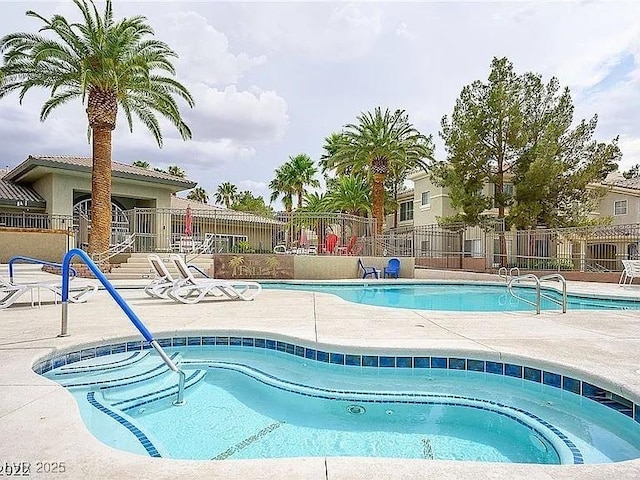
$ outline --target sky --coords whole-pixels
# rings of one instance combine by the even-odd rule
[[[570,87],[575,107],[574,122],[599,115],[595,139],[608,142],[618,135],[623,157],[619,168],[623,171],[640,162],[640,28],[640,2],[585,1],[505,2],[302,2],[114,1],[115,18],[144,15],[159,39],[167,43],[180,56],[175,62],[178,80],[189,89],[196,101],[194,109],[181,102],[181,114],[193,132],[193,139],[185,142],[171,125],[163,122],[164,147],[159,149],[148,129],[138,122],[131,133],[124,118],[120,116],[113,137],[113,160],[124,164],[143,159],[158,169],[177,164],[213,198],[219,183],[229,182],[269,199],[274,170],[293,156],[304,152],[316,161],[321,157],[325,137],[356,121],[359,114],[377,107],[406,110],[411,123],[423,134],[433,136],[436,158],[446,157],[439,133],[442,116],[450,115],[462,88],[476,80],[487,81],[492,57],[508,57],[517,73],[536,72],[546,81],[555,76],[563,87]],[[43,123],[39,120],[40,108],[49,95],[46,90],[31,90],[20,105],[16,94],[0,99],[0,167],[13,167],[31,155],[91,155],[85,110],[80,100],[58,109]],[[0,36],[19,31],[34,32],[42,26],[39,20],[25,16],[26,10],[33,10],[47,18],[56,13],[80,21],[78,8],[69,0],[27,0],[19,2],[0,0]]]

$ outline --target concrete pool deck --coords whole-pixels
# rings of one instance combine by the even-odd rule
[[[328,457],[258,460],[191,461],[148,458],[113,449],[99,442],[85,427],[75,400],[64,388],[32,372],[32,364],[53,352],[69,350],[74,346],[99,344],[121,339],[141,339],[132,325],[106,291],[100,291],[85,304],[69,304],[69,337],[60,338],[61,307],[50,302],[34,308],[25,302],[1,311],[0,368],[0,463],[31,464],[30,478],[86,479],[129,478],[145,479],[176,478],[204,479],[219,478],[266,479],[468,479],[486,478],[499,479],[527,478],[536,479],[640,479],[640,459],[612,464],[561,466],[367,458],[338,458]],[[202,302],[196,305],[181,305],[171,301],[150,299],[139,289],[118,290],[155,336],[203,332],[227,334],[257,333],[275,338],[282,337],[314,345],[336,345],[344,351],[407,354],[418,352],[466,356],[490,360],[496,359],[543,368],[584,379],[640,403],[640,311],[570,311],[564,315],[558,312],[478,313],[456,313],[399,309],[352,304],[330,294],[266,289],[254,302]],[[570,292],[639,297],[640,286],[568,282]],[[65,473],[36,473],[37,464],[64,463]]]

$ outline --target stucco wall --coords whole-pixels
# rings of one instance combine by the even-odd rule
[[[7,263],[11,257],[18,255],[30,257],[53,262],[61,262],[68,247],[67,240],[73,238],[68,236],[66,232],[11,229],[0,229],[0,263]]]
[[[56,173],[43,177],[33,184],[33,188],[47,201],[47,213],[59,215],[73,215],[73,192],[84,192],[88,194],[91,190],[91,178],[89,174],[82,172],[70,172],[66,171],[62,173]],[[112,196],[133,199],[146,199],[141,202],[128,202],[125,207],[139,206],[163,208],[170,208],[172,187],[134,180],[112,177]]]
[[[382,257],[329,256],[315,255],[276,255],[275,258],[280,259],[293,260],[293,274],[289,278],[301,280],[329,280],[362,278],[358,270],[357,259],[361,258],[365,266],[378,268],[382,274],[383,267],[387,265],[388,258]],[[414,268],[414,258],[401,257],[400,278],[413,278]],[[248,259],[259,257],[274,257],[274,255],[240,254],[247,264],[252,263]],[[234,255],[214,255],[214,262],[226,261]],[[280,275],[273,278],[286,278]],[[259,278],[269,278],[267,275]]]
[[[359,257],[347,256],[328,256],[296,255],[294,258],[294,271],[295,279],[308,279],[312,280],[333,279],[349,279],[362,277],[358,273],[357,261]],[[413,278],[414,262],[413,258],[405,257],[400,258],[400,277],[405,278]],[[376,267],[382,272],[383,267],[387,266],[388,258],[382,257],[360,257],[364,265],[370,267]]]

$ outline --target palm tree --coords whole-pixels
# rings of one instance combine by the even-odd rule
[[[321,171],[325,177],[325,179],[328,179],[328,175],[327,172],[332,169],[329,166],[330,159],[335,156],[343,139],[342,132],[334,132],[325,138],[323,146],[324,153],[320,156],[319,164]]]
[[[327,203],[331,204],[334,208],[349,214],[359,216],[365,216],[371,213],[371,188],[368,181],[360,176],[340,176],[333,182],[329,191],[326,196],[327,198]]]
[[[297,196],[298,205],[297,206],[299,210],[302,206],[304,193],[305,193],[305,186],[317,187],[321,186],[318,180],[314,178],[317,172],[312,159],[307,154],[299,154],[290,158],[289,162],[291,170],[290,172],[292,184]]]
[[[290,213],[292,210],[293,200],[293,196],[296,192],[296,188],[294,182],[295,178],[291,166],[289,162],[282,165],[275,170],[275,175],[273,179],[269,184],[269,188],[272,192],[270,199],[271,202],[276,201],[281,195],[283,198],[283,202],[286,212]]]
[[[141,160],[137,160],[132,163],[133,166],[141,167],[140,168],[148,169],[150,168],[150,164],[148,162]]]
[[[176,165],[171,165],[167,167],[167,169],[166,173],[167,173],[173,176],[181,178],[185,178],[186,176],[186,172],[180,167]]]
[[[185,140],[191,138],[191,131],[182,119],[174,95],[181,98],[193,107],[193,98],[185,87],[164,73],[176,74],[170,59],[178,56],[164,43],[149,37],[154,33],[144,17],[138,16],[114,21],[111,0],[106,1],[104,12],[101,17],[93,0],[74,0],[84,19],[83,23],[70,23],[59,14],[48,20],[31,10],[25,13],[45,23],[40,31],[55,34],[59,39],[52,39],[40,34],[24,33],[9,34],[0,39],[0,51],[5,55],[0,77],[0,98],[16,90],[20,92],[20,101],[29,89],[36,87],[51,89],[51,97],[44,103],[39,117],[43,122],[54,109],[74,99],[80,99],[85,106],[92,137],[92,198],[90,252],[96,254],[108,250],[111,228],[111,168],[112,132],[116,126],[117,110],[121,107],[132,131],[134,113],[150,131],[161,148],[163,139],[156,113],[169,120]]]
[[[425,161],[433,157],[433,144],[431,136],[427,137],[419,133],[408,120],[408,115],[402,110],[396,110],[393,114],[387,109],[383,112],[379,106],[372,112],[366,112],[357,117],[358,123],[346,125],[331,157],[326,160],[327,168],[336,170],[337,174],[362,174],[371,178],[372,186],[372,209],[376,222],[376,233],[382,233],[384,217],[385,188],[384,183],[393,163],[401,163],[410,168],[420,167],[426,171],[427,165]]]
[[[220,204],[224,204],[228,210],[234,202],[237,196],[237,186],[228,182],[224,182],[218,186],[217,190],[215,194],[215,199],[216,203]]]
[[[201,187],[196,187],[191,190],[187,196],[187,199],[206,204],[209,201],[209,197],[206,191]]]

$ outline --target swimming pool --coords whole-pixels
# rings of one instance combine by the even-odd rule
[[[312,291],[332,294],[351,302],[370,305],[400,308],[429,310],[479,312],[502,311],[534,311],[534,306],[521,299],[535,302],[535,289],[524,286],[513,289],[520,299],[511,295],[504,284],[422,283],[404,283],[377,285],[371,282],[355,284],[281,282],[277,283],[261,283],[264,289],[283,289]],[[568,294],[568,310],[616,310],[640,309],[640,301],[632,299],[613,298]],[[559,305],[543,296],[541,303],[541,310],[561,310]],[[544,288],[543,294],[560,302],[562,296],[555,289]]]
[[[172,407],[176,378],[142,342],[129,342],[88,348],[49,359],[36,365],[36,371],[68,387],[75,397],[86,425],[97,438],[113,447],[147,456],[194,459],[261,458],[308,456],[362,456],[556,464],[616,462],[640,457],[640,424],[632,418],[638,406],[595,385],[549,371],[522,365],[462,357],[410,355],[393,356],[326,351],[295,343],[261,337],[193,336],[158,340],[187,374],[186,406]]]

